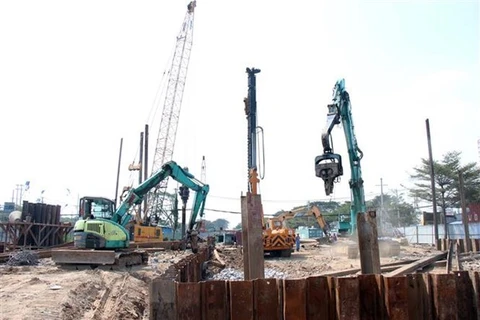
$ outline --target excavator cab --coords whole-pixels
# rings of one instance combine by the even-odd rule
[[[79,205],[79,216],[82,218],[88,218],[92,219],[97,218],[111,219],[115,211],[115,204],[112,200],[100,197],[81,197]]]
[[[334,183],[337,178],[343,175],[343,169],[341,155],[332,153],[325,153],[315,158],[315,170],[316,176],[321,178],[324,180],[325,188],[326,195],[330,195],[333,191]]]

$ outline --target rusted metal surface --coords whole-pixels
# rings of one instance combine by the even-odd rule
[[[284,280],[283,291],[283,302],[284,306],[283,309],[284,319],[300,320],[307,318],[306,297],[306,279],[292,279],[290,280]]]
[[[207,282],[201,282],[201,288],[203,305],[202,312],[202,319],[227,319],[228,312],[227,295],[227,283],[224,281],[209,281]]]
[[[429,265],[437,261],[445,259],[447,256],[447,252],[443,252],[443,253],[432,256],[426,257],[417,261],[402,267],[387,274],[385,276],[389,277],[393,277],[402,275],[414,272],[418,269]]]
[[[360,315],[361,319],[383,319],[386,313],[386,309],[385,304],[383,297],[384,291],[383,280],[380,275],[369,274],[367,275],[358,275],[358,282],[360,294]]]
[[[408,309],[408,283],[406,277],[384,277],[385,295],[385,302],[387,311],[387,315],[388,319],[395,320],[409,320]]]
[[[332,304],[330,300],[328,277],[318,276],[320,277],[308,277],[306,280],[307,284],[306,292],[307,298],[306,296],[307,319],[317,319],[319,315],[329,315],[335,311],[329,309]]]
[[[279,313],[274,311],[278,311],[280,302],[278,299],[278,288],[276,279],[257,279],[253,280],[254,296],[255,297],[254,301],[255,319],[262,320],[275,320],[279,318]]]
[[[253,304],[254,306],[253,287],[253,282],[250,280],[246,281],[229,281],[230,319],[233,320],[249,320],[254,319],[254,311]]]
[[[409,319],[416,320],[427,320],[432,319],[432,307],[431,298],[430,291],[431,293],[430,286],[431,281],[428,274],[411,274],[406,277],[407,281],[408,291],[408,311]]]
[[[170,280],[165,280],[157,278],[150,283],[149,290],[149,320],[162,320],[177,319],[176,314],[177,301],[176,300],[176,286],[174,281]]]
[[[169,280],[163,279],[152,281],[150,297],[151,307],[151,319],[259,319],[263,320],[272,319],[405,319],[477,319],[480,302],[480,273],[463,271],[446,274],[409,274],[405,276],[388,277],[380,275],[363,275],[339,278],[321,276],[302,279],[261,279],[245,281],[206,281],[187,283],[181,283],[173,270]],[[201,251],[196,259],[186,259],[183,264],[178,264],[192,279],[196,277],[192,268],[203,259]]]
[[[202,313],[201,284],[197,282],[190,282],[188,283],[176,283],[176,303],[177,319],[201,319]]]
[[[247,195],[241,197],[242,222],[247,222],[243,226],[244,243],[243,247],[244,269],[244,279],[247,280],[260,279],[264,278],[264,254],[263,235],[262,220],[263,212],[261,200],[261,195],[248,193],[247,191]]]
[[[360,319],[360,300],[359,295],[360,295],[358,278],[336,278],[335,281],[336,303],[337,319],[342,320],[355,320]]]
[[[4,234],[4,239],[0,239],[4,241],[4,251],[9,250],[15,250],[24,247],[35,249],[45,248],[64,243],[66,236],[73,228],[73,226],[69,224],[53,224],[24,222],[18,222],[12,223],[9,222],[5,223],[0,223],[0,227]]]
[[[457,271],[453,273],[457,276],[456,285],[457,283],[457,299],[458,303],[457,307],[458,313],[464,315],[462,319],[468,320],[472,320],[477,319],[477,315],[478,313],[475,306],[476,303],[474,287],[472,282],[468,271]]]
[[[441,320],[446,320],[465,319],[459,315],[457,309],[458,305],[456,279],[457,281],[457,276],[453,274],[433,274],[432,277],[433,294],[434,312],[434,318]]]

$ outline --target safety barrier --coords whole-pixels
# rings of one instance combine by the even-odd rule
[[[478,272],[458,271],[448,274],[413,274],[397,277],[387,277],[380,275],[360,275],[353,277],[333,277],[319,276],[300,279],[260,279],[249,281],[217,281],[185,282],[175,281],[159,278],[153,280],[150,289],[150,319],[229,319],[233,320],[254,319],[284,319],[288,320],[305,319],[393,319],[397,320],[410,319],[477,319],[480,304],[478,292],[480,283],[480,276]]]

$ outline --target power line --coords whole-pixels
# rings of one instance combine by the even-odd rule
[[[330,198],[326,198],[308,199],[291,199],[287,200],[271,199],[262,199],[262,202],[279,203],[288,203],[309,202],[315,202],[319,201],[328,202],[332,201],[345,200],[350,201],[352,197],[334,197]],[[240,199],[237,197],[218,196],[216,195],[208,195],[209,198],[214,198],[228,200],[233,200],[237,201]],[[366,194],[366,196],[377,196],[380,194],[373,192]]]

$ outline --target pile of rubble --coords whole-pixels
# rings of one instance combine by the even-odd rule
[[[39,260],[37,252],[29,250],[23,250],[21,251],[17,251],[11,254],[8,261],[5,263],[9,266],[20,266],[37,265],[39,264]]]
[[[244,274],[243,272],[233,268],[227,268],[225,269],[224,269],[218,273],[213,275],[209,280],[244,280]],[[270,268],[265,268],[264,272],[266,280],[267,279],[273,279],[271,278],[279,279],[283,279],[287,277],[287,274],[278,271]]]

